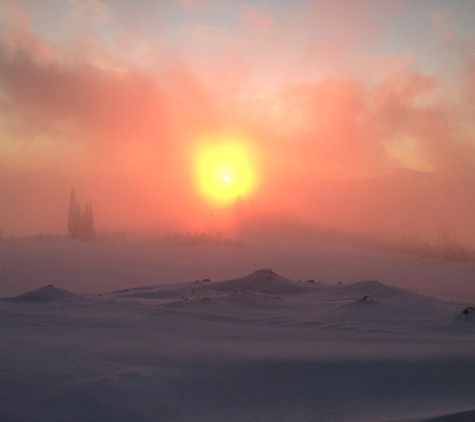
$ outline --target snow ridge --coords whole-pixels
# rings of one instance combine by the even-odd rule
[[[247,276],[240,278],[228,280],[211,284],[209,287],[212,290],[222,292],[245,291],[250,291],[258,293],[262,293],[278,295],[294,294],[303,292],[303,288],[296,283],[275,273],[270,269],[260,269]]]
[[[48,285],[39,289],[27,292],[22,294],[8,299],[12,301],[23,302],[46,302],[53,301],[65,298],[77,297],[77,295],[65,289],[57,288],[52,285]]]

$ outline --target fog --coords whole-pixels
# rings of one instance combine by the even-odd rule
[[[81,204],[93,203],[97,231],[159,234],[190,231],[223,232],[233,237],[245,236],[263,220],[275,222],[276,232],[289,229],[299,235],[298,225],[383,235],[391,238],[414,237],[436,243],[442,231],[455,237],[459,243],[475,246],[475,80],[474,5],[467,1],[449,5],[438,2],[404,2],[379,4],[372,1],[336,2],[301,1],[290,4],[247,2],[183,1],[155,2],[70,1],[14,2],[0,1],[0,228],[6,236],[24,236],[47,231],[66,234],[69,192],[74,186]],[[217,146],[222,142],[245,145],[254,180],[251,188],[222,205],[204,194],[198,185],[196,153],[203,144]]]

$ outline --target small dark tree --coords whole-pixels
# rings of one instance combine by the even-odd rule
[[[92,236],[95,234],[94,225],[94,218],[93,214],[92,205],[90,202],[86,207],[84,213],[82,217],[82,226],[81,231],[85,234],[83,235]]]
[[[80,208],[79,204],[76,199],[76,192],[74,188],[71,189],[69,205],[68,220],[67,229],[68,227],[68,236],[73,238],[78,236],[80,225]]]
[[[76,192],[74,188],[71,189],[70,197],[67,229],[68,227],[68,236],[73,238],[84,237],[92,237],[95,235],[93,211],[92,210],[92,204],[89,203],[82,214],[80,205],[76,198]]]

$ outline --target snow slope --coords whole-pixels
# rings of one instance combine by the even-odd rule
[[[269,269],[261,269],[243,277],[214,281],[196,278],[187,282],[127,288],[97,295],[75,294],[60,287],[49,286],[0,300],[0,327],[2,335],[0,350],[0,420],[11,421],[217,421],[290,421],[454,421],[473,420],[475,412],[475,313],[465,305],[435,299],[402,288],[371,281],[329,284],[311,280],[293,281]]]
[[[475,270],[471,262],[459,263],[430,260],[405,255],[373,250],[351,245],[288,242],[250,241],[244,247],[188,246],[171,244],[160,240],[148,239],[132,239],[89,242],[61,241],[56,242],[16,241],[0,241],[0,297],[13,296],[51,284],[74,292],[96,294],[117,289],[169,283],[180,283],[209,278],[213,281],[239,277],[260,268],[272,268],[276,273],[288,275],[294,280],[314,280],[325,284],[348,283],[364,280],[377,280],[387,285],[393,285],[442,299],[463,302],[475,303]]]

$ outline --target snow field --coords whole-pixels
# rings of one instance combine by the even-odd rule
[[[361,257],[352,249],[321,249],[312,253],[322,270],[307,279],[300,276],[311,272],[313,267],[300,268],[299,278],[285,278],[264,264],[243,276],[214,279],[214,274],[228,270],[232,261],[238,267],[249,251],[227,252],[235,257],[227,259],[223,250],[184,250],[181,278],[195,267],[195,276],[187,280],[154,278],[151,273],[172,270],[171,258],[179,262],[180,249],[167,250],[160,245],[161,256],[141,245],[67,243],[63,245],[0,245],[4,254],[15,258],[8,262],[2,289],[13,292],[0,300],[0,326],[2,337],[0,349],[0,420],[11,421],[237,421],[288,422],[311,421],[454,421],[473,420],[475,405],[475,313],[467,305],[414,292],[430,288],[430,277],[439,272],[436,289],[451,290],[450,281],[442,285],[441,268],[454,268],[453,276],[464,273],[465,267],[365,251],[368,256],[364,265],[375,262],[374,274],[387,273],[401,281],[398,288],[371,278],[349,282],[342,274],[349,274]],[[269,263],[285,255],[286,250],[264,251],[247,265]],[[410,267],[428,275],[409,291],[403,277]],[[330,267],[321,265],[324,256],[331,262],[346,262],[333,272],[340,280],[324,280]],[[305,260],[312,254],[300,249],[280,264]],[[11,281],[22,277],[24,286],[51,281],[17,294],[18,286]],[[203,275],[213,257],[217,267],[210,281]],[[19,250],[31,265],[19,266]],[[398,261],[408,263],[397,273],[392,273]],[[460,291],[469,278],[454,286]],[[79,277],[84,277],[84,284],[76,284]]]

